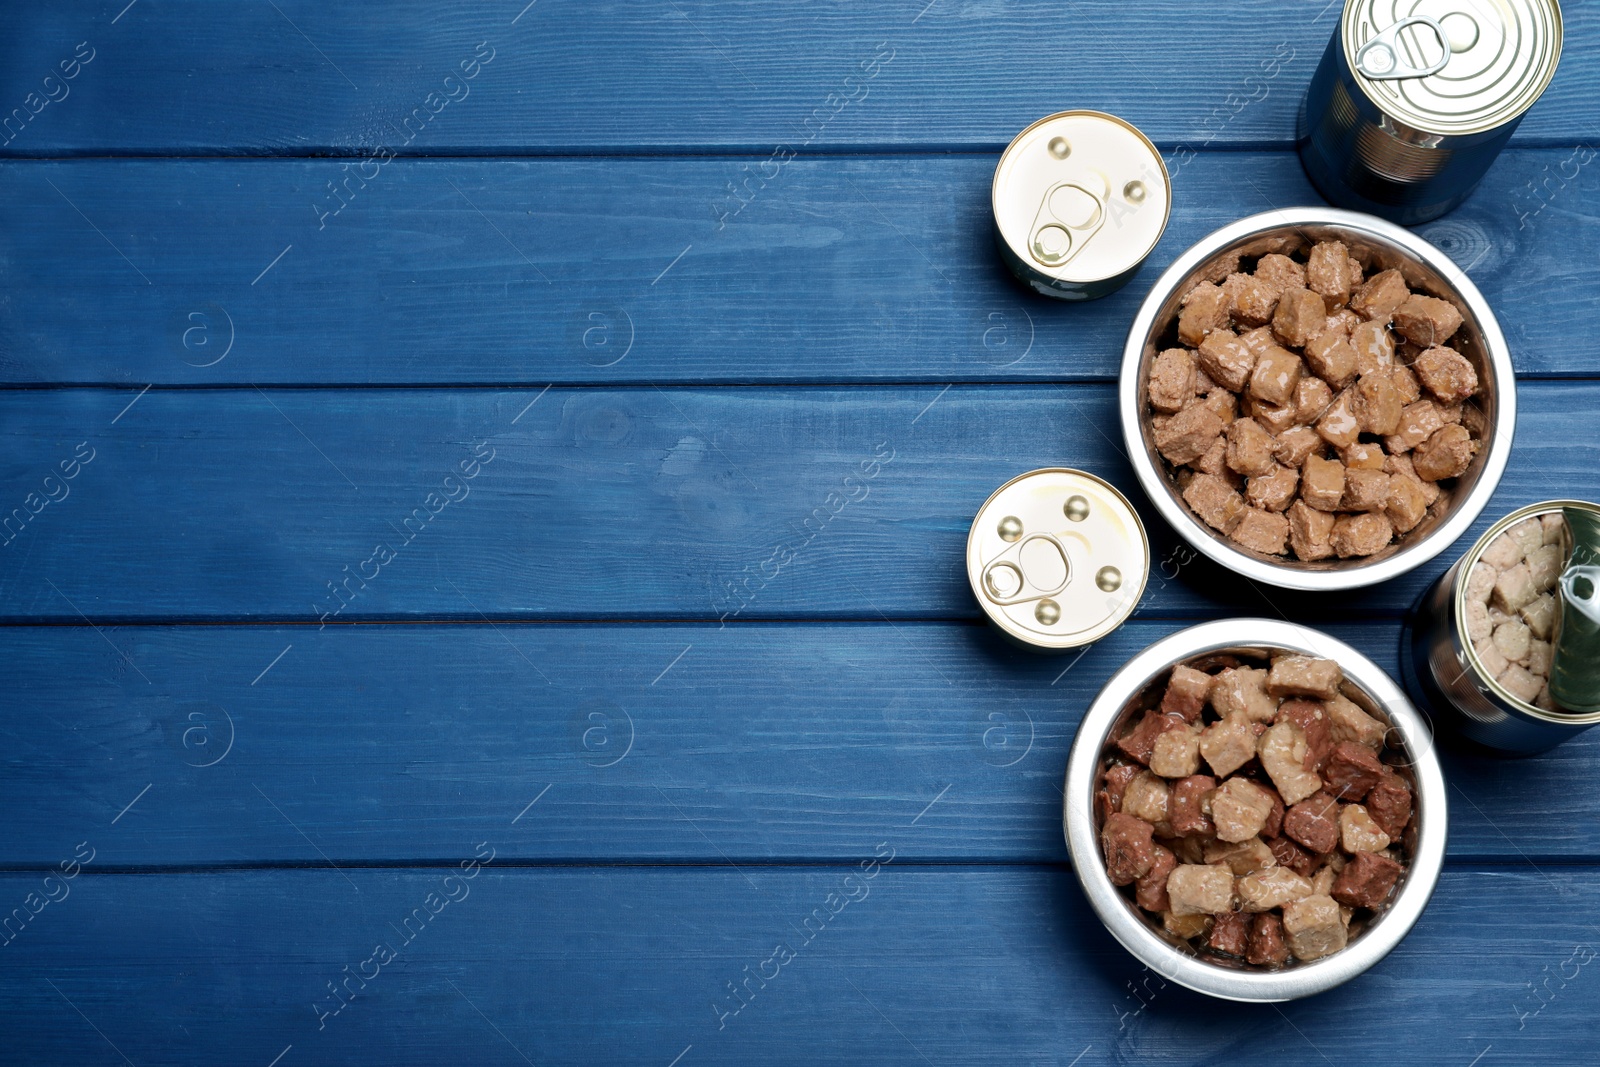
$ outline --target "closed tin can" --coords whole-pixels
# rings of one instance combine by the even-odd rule
[[[1310,179],[1333,205],[1370,212],[1407,226],[1429,221],[1455,208],[1469,196],[1555,73],[1562,47],[1563,25],[1558,0],[1346,0],[1342,20],[1313,78],[1300,115],[1298,137],[1301,158]]]
[[[999,159],[991,189],[996,243],[1011,273],[1031,288],[1047,296],[1067,300],[1088,300],[1104,296],[1127,284],[1159,240],[1170,214],[1171,194],[1167,170],[1158,150],[1138,129],[1123,120],[1097,111],[1079,110],[1055,114],[1035,122],[1016,136]]]
[[[1563,508],[1574,508],[1600,516],[1600,505],[1577,501],[1548,501],[1521,508],[1492,525],[1470,550],[1425,592],[1407,619],[1401,658],[1407,686],[1417,702],[1430,710],[1436,725],[1454,730],[1479,745],[1507,755],[1531,755],[1554,747],[1600,722],[1600,713],[1575,713],[1556,707],[1538,706],[1513,694],[1490,670],[1470,638],[1468,607],[1470,578],[1474,567],[1501,535],[1529,519],[1560,513]],[[1559,636],[1552,631],[1548,636],[1553,647]]]
[[[996,490],[977,513],[967,543],[966,569],[974,594],[987,616],[1009,639],[1033,651],[1056,652],[1091,644],[1123,624],[1141,599],[1149,571],[1149,546],[1143,525],[1127,499],[1110,484],[1091,474],[1066,468],[1047,468],[1017,476]]]

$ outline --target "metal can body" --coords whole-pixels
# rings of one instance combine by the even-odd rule
[[[1375,214],[1404,225],[1418,225],[1453,210],[1470,195],[1553,76],[1562,47],[1562,20],[1557,0],[1508,0],[1489,6],[1457,0],[1347,0],[1342,20],[1311,82],[1299,117],[1298,146],[1307,175],[1330,203]]]
[[[1452,729],[1480,746],[1509,755],[1531,755],[1547,750],[1600,723],[1600,715],[1545,711],[1516,698],[1484,670],[1466,635],[1464,599],[1468,575],[1486,548],[1503,532],[1526,519],[1574,506],[1600,515],[1600,506],[1578,501],[1549,501],[1518,509],[1490,527],[1474,546],[1425,592],[1409,616],[1401,655],[1407,686],[1420,704],[1429,709],[1436,724]]]
[[[1035,652],[1059,652],[1093,643],[1122,624],[1138,604],[1149,573],[1149,547],[1143,525],[1125,497],[1107,482],[1091,474],[1066,468],[1045,468],[1014,477],[993,493],[976,515],[967,542],[966,567],[974,595],[987,616],[1010,641]]]
[[[1043,295],[1065,300],[1093,300],[1119,289],[1131,279],[1163,233],[1170,212],[1171,194],[1168,174],[1159,152],[1139,130],[1121,119],[1100,112],[1082,110],[1064,112],[1041,119],[1019,133],[1000,157],[991,189],[995,242],[1006,265],[1019,280]]]

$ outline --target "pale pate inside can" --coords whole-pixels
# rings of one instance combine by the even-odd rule
[[[993,179],[992,202],[997,245],[1010,270],[1023,282],[1044,295],[1067,300],[1087,300],[1104,296],[1126,284],[1159,241],[1170,213],[1171,193],[1168,173],[1158,150],[1138,129],[1121,119],[1097,111],[1075,110],[1048,116],[1023,129],[1002,154]]]
[[[1062,651],[1093,643],[1120,626],[1132,613],[1141,598],[1149,573],[1149,547],[1143,524],[1125,497],[1107,482],[1091,474],[1067,468],[1045,468],[1014,477],[991,495],[974,518],[967,545],[967,573],[976,599],[990,620],[1010,639],[1037,651]]]

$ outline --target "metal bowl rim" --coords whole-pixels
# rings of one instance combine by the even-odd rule
[[[1359,588],[1387,581],[1430,561],[1460,538],[1483,511],[1498,486],[1510,455],[1516,419],[1515,377],[1509,349],[1494,314],[1479,290],[1445,253],[1413,233],[1373,216],[1330,208],[1304,207],[1274,210],[1250,216],[1216,230],[1180,255],[1155,283],[1136,315],[1127,336],[1119,378],[1118,404],[1125,444],[1137,477],[1156,508],[1194,549],[1231,571],[1277,587],[1309,591],[1329,591]],[[1426,535],[1376,563],[1354,563],[1329,570],[1302,570],[1289,564],[1264,561],[1219,541],[1185,508],[1143,438],[1139,405],[1140,365],[1160,307],[1204,262],[1234,243],[1302,226],[1328,226],[1349,229],[1395,246],[1441,276],[1460,296],[1483,338],[1484,358],[1494,370],[1496,410],[1487,455],[1474,487],[1456,502],[1448,517]]]
[[[1167,636],[1135,655],[1107,681],[1081,721],[1069,756],[1063,792],[1063,826],[1069,853],[1086,898],[1113,937],[1145,965],[1167,979],[1209,996],[1244,1002],[1277,1002],[1318,994],[1350,980],[1379,962],[1410,932],[1431,897],[1442,869],[1447,835],[1447,805],[1444,776],[1433,747],[1429,727],[1399,685],[1369,659],[1345,643],[1313,629],[1277,620],[1250,618],[1206,622]],[[1277,972],[1236,971],[1179,952],[1144,925],[1106,874],[1093,817],[1093,794],[1105,739],[1129,700],[1171,665],[1199,655],[1240,647],[1278,647],[1336,659],[1345,674],[1380,706],[1404,740],[1416,781],[1419,824],[1416,846],[1404,885],[1380,919],[1342,950],[1325,958]]]

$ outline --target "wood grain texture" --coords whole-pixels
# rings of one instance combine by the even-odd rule
[[[892,830],[911,861],[1065,862],[1059,785],[1080,718],[1111,674],[1134,654],[1181,624],[1135,621],[1080,655],[1055,658],[1021,655],[984,626],[952,624],[537,625],[296,627],[0,628],[0,653],[11,666],[3,709],[0,809],[8,813],[5,866],[46,866],[137,799],[111,832],[95,837],[102,868],[449,862],[475,832],[491,833],[508,861],[540,863],[772,862],[850,859]],[[1600,853],[1599,732],[1532,760],[1507,762],[1446,752],[1451,858],[1566,862]],[[1329,628],[1398,679],[1398,625],[1369,623]]]
[[[1117,295],[1081,306],[1039,298],[1012,282],[993,249],[989,200],[993,155],[801,159],[745,191],[751,203],[733,215],[724,189],[751,159],[398,160],[370,170],[370,182],[338,160],[26,162],[0,168],[0,262],[14,266],[0,295],[0,383],[422,385],[427,384],[906,382],[1108,380],[1116,374],[1129,321],[1163,269],[1186,248],[1217,227],[1271,208],[1318,203],[1293,153],[1203,153],[1176,170],[1174,219],[1140,275]],[[1464,208],[1419,230],[1470,271],[1499,317],[1521,374],[1543,377],[1600,375],[1594,346],[1578,344],[1600,295],[1600,171],[1566,148],[1507,152]]]
[[[1257,588],[1196,557],[1148,507],[1122,455],[1110,385],[857,388],[446,390],[15,390],[0,397],[1,475],[10,492],[0,517],[20,508],[28,523],[0,551],[0,620],[21,621],[272,619],[304,623],[405,618],[649,619],[654,618],[977,618],[963,564],[970,519],[995,487],[1027,469],[1066,464],[1103,474],[1140,505],[1151,533],[1153,569],[1176,579],[1152,584],[1138,611],[1145,617],[1278,613],[1298,619],[1396,617],[1451,560],[1449,552],[1402,578],[1353,595],[1317,596]],[[1534,382],[1521,388],[1521,423],[1506,478],[1459,551],[1497,516],[1540,499],[1600,496],[1591,413],[1600,402],[1600,383]],[[86,442],[96,456],[47,503],[44,479]],[[494,458],[464,482],[458,472],[477,450]]]
[[[356,4],[289,0],[276,4],[140,3],[114,21],[123,4],[76,0],[40,12],[17,8],[0,28],[10,47],[0,90],[6,108],[24,108],[28,93],[63,92],[42,83],[85,40],[96,51],[59,103],[44,105],[3,151],[30,155],[356,153],[381,144],[416,153],[525,153],[718,147],[769,151],[777,144],[1000,149],[1022,126],[1064,107],[1094,107],[1131,119],[1161,144],[1287,144],[1305,87],[1333,33],[1339,7],[1251,0],[1210,10],[1200,19],[1186,0],[1164,0],[1133,6],[1100,0],[983,4],[952,0],[907,0],[891,4],[728,2],[538,4],[520,16],[518,0],[437,5],[417,0],[386,5],[380,18]],[[1594,136],[1587,109],[1596,89],[1594,11],[1570,4],[1564,61],[1554,83],[1516,134],[1523,142],[1571,144]],[[405,145],[404,122],[486,40],[493,59]]]
[[[728,870],[480,869],[472,881],[444,884],[445,871],[283,871],[184,876],[79,874],[67,899],[47,906],[8,946],[0,1004],[14,1021],[6,1050],[20,1062],[131,1063],[335,1063],[610,1063],[652,1065],[881,1062],[950,1064],[1220,1062],[1377,1062],[1412,1047],[1411,1062],[1468,1064],[1489,1045],[1502,1061],[1587,1064],[1600,988],[1594,969],[1596,882],[1593,867],[1449,869],[1412,935],[1368,973],[1325,995],[1280,1006],[1228,1004],[1191,994],[1142,969],[1101,927],[1066,868],[917,868],[898,859],[866,878],[850,867]],[[340,1004],[328,985],[360,972],[381,943],[396,953],[330,1018],[317,1014]],[[757,973],[781,944],[793,955],[764,986],[752,978],[741,1009],[727,986]],[[5,901],[21,903],[39,876],[0,877]],[[886,830],[861,857],[901,847],[916,831]],[[462,858],[499,839],[489,829],[463,843]],[[414,911],[455,896],[425,922]]]

